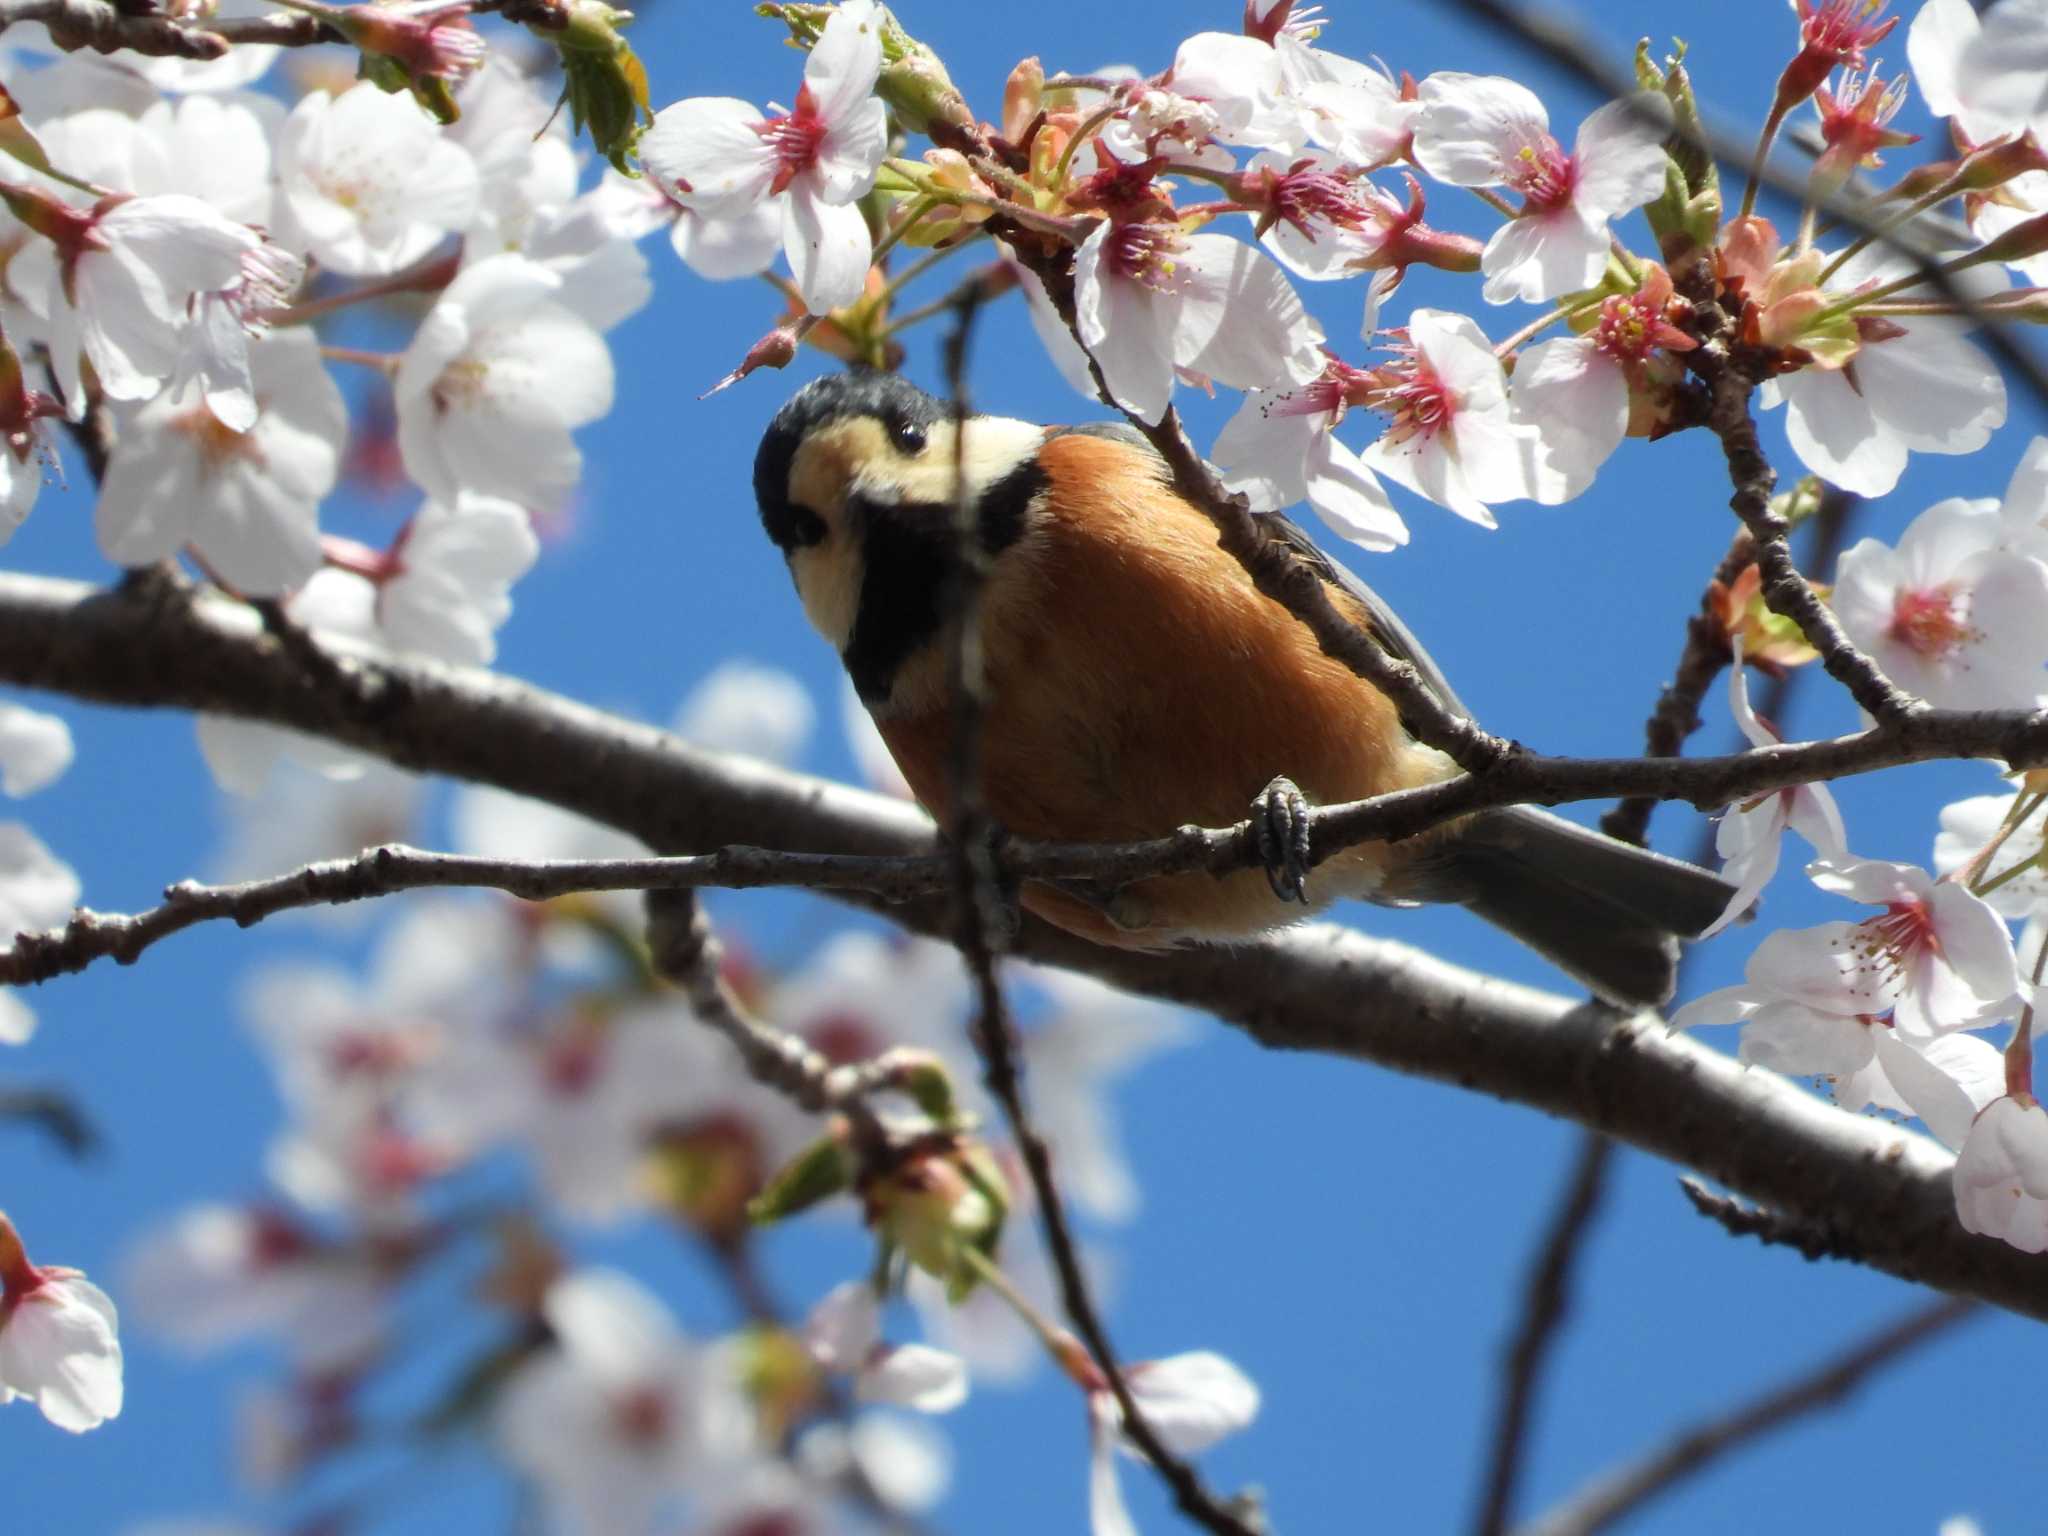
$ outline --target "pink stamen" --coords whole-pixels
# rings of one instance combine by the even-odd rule
[[[1950,585],[1924,589],[1901,589],[1894,598],[1892,619],[1887,631],[1888,637],[1920,656],[1933,660],[1946,657],[1974,638],[1974,633],[1963,617],[1956,593]]]
[[[1106,241],[1105,253],[1110,269],[1119,276],[1163,292],[1176,292],[1185,286],[1185,277],[1177,258],[1184,245],[1183,237],[1173,225],[1154,222],[1131,222],[1116,227]]]
[[[793,112],[755,124],[755,131],[770,147],[776,156],[778,168],[770,189],[771,193],[782,193],[796,177],[816,164],[829,130],[828,125],[820,114],[809,86],[805,85],[799,92]]]
[[[1547,211],[1569,205],[1579,176],[1576,163],[1549,134],[1536,131],[1525,136],[1504,164],[1505,183],[1524,197],[1528,210]]]
[[[1404,338],[1392,345],[1397,359],[1378,374],[1381,381],[1369,403],[1391,419],[1382,439],[1393,445],[1419,439],[1426,442],[1449,426],[1461,404],[1454,392],[1442,381],[1416,346],[1401,333]]]

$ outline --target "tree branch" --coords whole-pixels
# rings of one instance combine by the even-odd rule
[[[1583,1134],[1570,1178],[1527,1280],[1522,1322],[1509,1353],[1480,1511],[1473,1529],[1481,1536],[1497,1536],[1506,1526],[1525,1453],[1530,1415],[1542,1368],[1568,1314],[1571,1269],[1602,1198],[1615,1144],[1595,1131]]]
[[[344,40],[311,15],[281,13],[257,18],[215,19],[193,26],[161,15],[137,14],[107,0],[0,0],[0,31],[20,22],[43,22],[56,46],[69,52],[87,48],[103,54],[126,50],[145,55],[208,61],[222,57],[236,44],[262,44],[291,47]]]
[[[1345,1056],[1482,1091],[1593,1127],[1702,1175],[1798,1224],[1833,1232],[1866,1265],[2048,1319],[2048,1260],[1961,1232],[1954,1219],[1950,1156],[1926,1138],[1883,1121],[1847,1115],[1775,1075],[1746,1068],[1645,1016],[1617,1020],[1611,1011],[1478,975],[1392,942],[1326,926],[1301,926],[1246,945],[1149,954],[1105,950],[1027,920],[1014,942],[1016,953],[1213,1013],[1271,1047]],[[161,590],[99,595],[79,583],[0,575],[0,681],[128,705],[230,712],[331,737],[409,768],[492,785],[598,819],[668,851],[701,851],[740,841],[771,849],[895,856],[931,850],[930,822],[905,803],[690,747],[665,733],[489,673],[414,661],[370,661],[386,684],[386,708],[372,721],[320,701],[246,608]],[[1916,761],[1952,748],[2032,762],[2048,760],[2048,718],[1927,714],[1902,725],[1807,749],[1802,766],[1873,767],[1869,739]],[[949,932],[946,903],[912,899],[889,914],[919,932]],[[1703,760],[1623,765],[1677,777],[1714,763]]]
[[[1713,1463],[1794,1420],[1843,1402],[1873,1374],[1979,1311],[1975,1303],[1951,1297],[1924,1306],[1849,1347],[1839,1355],[1719,1417],[1691,1426],[1636,1464],[1595,1481],[1556,1511],[1518,1531],[1516,1536],[1593,1536]]]
[[[1796,623],[1829,674],[1837,679],[1871,717],[1882,723],[1897,723],[1931,707],[1900,689],[1856,646],[1798,569],[1789,550],[1789,523],[1770,503],[1776,477],[1762,449],[1749,402],[1764,365],[1741,352],[1735,320],[1721,308],[1711,264],[1703,259],[1677,275],[1678,286],[1693,305],[1702,345],[1684,355],[1687,366],[1709,387],[1708,426],[1722,445],[1734,491],[1730,504],[1751,536],[1766,605]]]

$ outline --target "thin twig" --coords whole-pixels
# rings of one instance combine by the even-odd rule
[[[211,19],[201,24],[189,24],[160,15],[131,10],[111,0],[0,0],[0,31],[23,22],[43,22],[56,46],[69,52],[85,48],[104,54],[125,50],[144,55],[210,61],[224,56],[233,45],[260,44],[291,47],[343,41],[342,36],[311,15],[273,15],[253,18]]]
[[[98,1150],[104,1138],[76,1100],[59,1089],[34,1087],[0,1087],[0,1122],[13,1121],[33,1127],[49,1137],[61,1150],[74,1159],[86,1158]]]
[[[1645,727],[1645,757],[1655,759],[1679,757],[1685,741],[1700,727],[1699,707],[1709,686],[1727,664],[1729,652],[1726,628],[1719,607],[1720,590],[1733,583],[1754,555],[1753,540],[1746,529],[1737,533],[1687,622],[1683,649],[1671,682],[1664,687]],[[1609,836],[1642,846],[1657,799],[1649,796],[1631,796],[1619,802],[1602,817],[1599,827]]]
[[[1766,1246],[1789,1246],[1812,1262],[1823,1258],[1862,1262],[1865,1255],[1853,1238],[1829,1224],[1799,1220],[1759,1205],[1754,1205],[1710,1191],[1700,1180],[1687,1176],[1678,1180],[1682,1191],[1698,1213],[1722,1226],[1732,1236],[1755,1238]]]
[[[1571,1273],[1604,1193],[1615,1144],[1599,1132],[1583,1133],[1573,1169],[1528,1277],[1521,1321],[1506,1362],[1483,1496],[1473,1528],[1478,1536],[1497,1536],[1505,1528],[1525,1458],[1531,1412],[1542,1370],[1569,1314]]]
[[[1706,691],[1730,661],[1729,633],[1719,605],[1720,589],[1732,584],[1755,558],[1755,543],[1746,529],[1737,534],[1702,594],[1698,609],[1687,618],[1684,646],[1671,683],[1664,688],[1645,728],[1647,758],[1675,758],[1701,722],[1699,713]],[[1861,497],[1829,486],[1823,492],[1819,508],[1807,522],[1814,531],[1802,563],[1803,569],[1818,572],[1830,567],[1840,550]],[[1626,797],[1602,817],[1600,826],[1610,836],[1640,844],[1645,840],[1656,796]],[[1760,716],[1782,727],[1786,695],[1803,668],[1781,668],[1756,706]],[[1711,838],[1701,858],[1712,856]]]
[[[1721,308],[1710,264],[1701,260],[1677,275],[1677,286],[1692,303],[1702,345],[1683,355],[1688,367],[1707,385],[1710,395],[1708,426],[1721,443],[1734,493],[1729,503],[1753,538],[1764,600],[1774,612],[1794,620],[1826,669],[1874,720],[1895,723],[1926,712],[1930,706],[1899,689],[1853,641],[1797,568],[1789,551],[1787,519],[1770,505],[1776,477],[1762,449],[1749,400],[1763,372],[1759,360],[1744,356],[1738,344],[1736,321]]]
[[[1981,1310],[1978,1303],[1950,1296],[1929,1303],[1865,1337],[1817,1367],[1801,1373],[1728,1412],[1685,1429],[1637,1463],[1594,1481],[1554,1512],[1521,1529],[1516,1536],[1593,1536],[1716,1462],[1790,1422],[1843,1402],[1873,1375]]]
[[[723,977],[723,950],[691,890],[650,891],[646,898],[650,955],[656,973],[683,989],[697,1018],[721,1034],[736,1048],[750,1076],[808,1112],[843,1116],[858,1146],[868,1155],[878,1155],[891,1143],[888,1128],[868,1100],[870,1079],[856,1068],[839,1068],[799,1038],[750,1017]]]
[[[1001,1108],[1030,1180],[1065,1311],[1120,1410],[1122,1432],[1161,1476],[1184,1515],[1218,1536],[1259,1536],[1253,1528],[1209,1492],[1194,1469],[1168,1447],[1144,1415],[1127,1381],[1093,1298],[1052,1167],[1050,1152],[1029,1115],[1013,1030],[996,965],[1013,921],[1006,908],[996,846],[1000,835],[982,795],[982,727],[989,700],[980,629],[981,599],[990,561],[964,471],[965,432],[971,412],[966,386],[966,351],[982,296],[977,286],[964,292],[945,351],[955,424],[955,522],[958,556],[950,600],[949,697],[953,718],[948,841],[956,905],[956,943],[970,971],[977,1001],[974,1034],[988,1091]]]

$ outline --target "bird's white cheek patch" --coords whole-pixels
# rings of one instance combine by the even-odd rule
[[[843,650],[850,639],[858,615],[864,565],[859,555],[844,548],[842,537],[834,536],[820,544],[798,549],[791,558],[791,569],[800,598],[810,623],[837,649]]]

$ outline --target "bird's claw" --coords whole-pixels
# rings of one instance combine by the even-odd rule
[[[1283,902],[1308,903],[1305,885],[1310,866],[1311,845],[1308,801],[1298,787],[1283,775],[1272,780],[1255,799],[1251,813],[1265,872],[1274,895]]]

